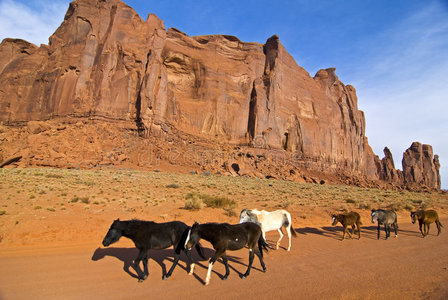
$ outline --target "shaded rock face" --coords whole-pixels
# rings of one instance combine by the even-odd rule
[[[404,152],[402,163],[403,167],[404,183],[408,186],[412,187],[419,186],[424,186],[432,188],[439,189],[441,184],[439,172],[440,166],[438,159],[438,155],[434,156],[432,146],[419,143],[420,142],[415,142]]]
[[[370,180],[397,180],[392,165],[385,160],[383,168],[379,168],[378,161],[365,138],[365,118],[363,112],[358,110],[356,92],[353,86],[343,84],[336,75],[334,68],[319,71],[313,79],[287,52],[276,35],[268,39],[265,44],[246,43],[233,36],[217,35],[191,37],[174,28],[166,30],[162,21],[150,14],[145,22],[132,8],[118,0],[97,1],[79,0],[72,2],[61,25],[51,37],[49,45],[38,47],[21,40],[5,39],[0,46],[0,121],[9,125],[60,118],[89,118],[113,123],[122,122],[125,128],[138,132],[144,138],[159,138],[160,143],[175,143],[180,147],[195,140],[210,148],[243,147],[255,149],[257,154],[245,164],[246,173],[265,173],[285,172],[289,176],[296,175],[303,169],[326,173],[365,177]],[[293,162],[287,165],[268,160],[260,161],[270,151],[292,154]],[[30,130],[37,132],[43,127],[30,124]]]
[[[403,173],[399,170],[395,169],[394,161],[392,155],[391,151],[386,147],[385,146],[384,153],[385,157],[381,160],[380,165],[379,176],[380,174],[380,180],[381,180],[395,184],[400,185],[404,184],[403,183]]]

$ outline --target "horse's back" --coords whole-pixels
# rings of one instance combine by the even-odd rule
[[[439,220],[438,213],[434,210],[430,209],[423,212],[423,217],[424,221],[435,222],[433,221]]]
[[[265,232],[273,230],[277,230],[283,226],[287,226],[291,225],[291,218],[289,213],[285,210],[278,210],[270,212],[269,212],[262,210],[259,216],[258,217],[258,221],[262,224],[262,228]]]
[[[185,223],[178,221],[173,221],[171,222],[162,223],[150,222],[142,225],[141,230],[139,234],[141,242],[145,244],[148,248],[153,249],[164,249],[174,245],[175,247],[182,237],[183,233],[189,228]]]

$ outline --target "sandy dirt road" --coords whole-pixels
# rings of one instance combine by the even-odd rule
[[[385,240],[383,230],[380,241],[376,239],[376,225],[364,223],[362,240],[350,240],[340,241],[342,228],[327,225],[296,228],[299,237],[293,239],[291,252],[286,252],[283,248],[265,253],[265,260],[268,270],[262,274],[259,262],[256,257],[251,275],[247,279],[241,280],[238,276],[245,272],[248,260],[248,249],[229,253],[231,272],[226,282],[219,279],[224,273],[224,265],[216,262],[209,287],[203,285],[208,263],[205,259],[197,264],[194,276],[187,276],[185,268],[185,256],[169,280],[163,281],[162,274],[171,266],[173,250],[150,251],[149,278],[142,283],[138,283],[133,268],[129,266],[137,253],[131,242],[125,238],[108,248],[100,247],[100,241],[61,245],[46,244],[35,246],[0,248],[0,299],[128,299],[140,297],[147,299],[228,299],[239,297],[251,299],[448,299],[448,233],[445,229],[439,237],[435,236],[436,228],[432,228],[431,235],[423,239],[416,227],[406,219],[400,222],[399,237]],[[207,257],[213,253],[209,244],[203,241]],[[268,242],[276,241],[277,233],[267,233]],[[448,224],[446,217],[441,224]],[[281,245],[287,245],[285,239]],[[195,252],[194,257],[199,258]]]

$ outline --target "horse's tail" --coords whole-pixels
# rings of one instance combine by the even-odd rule
[[[266,252],[270,250],[267,248],[272,248],[265,240],[261,234],[258,240],[258,246],[261,257],[263,257],[263,248]]]
[[[290,230],[293,236],[296,237],[297,237],[297,234],[292,224],[291,215],[288,213],[285,214],[285,219],[286,219],[283,225],[286,227],[290,226]]]

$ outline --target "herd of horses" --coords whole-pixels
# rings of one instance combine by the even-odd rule
[[[225,281],[230,273],[226,251],[238,250],[247,247],[249,251],[249,263],[246,272],[239,277],[244,278],[248,277],[256,254],[265,273],[266,268],[263,258],[263,252],[273,248],[266,242],[265,235],[268,231],[278,230],[280,236],[274,249],[278,249],[283,236],[282,227],[286,230],[289,241],[287,252],[291,247],[291,236],[297,236],[292,224],[290,213],[285,210],[278,210],[271,212],[254,209],[243,209],[240,214],[239,223],[233,225],[226,223],[206,223],[200,224],[195,222],[191,227],[180,221],[157,223],[152,221],[132,220],[122,221],[118,219],[112,223],[102,243],[106,247],[116,242],[123,236],[132,240],[139,252],[133,263],[140,283],[148,277],[148,253],[149,249],[158,250],[174,247],[174,261],[169,271],[162,276],[164,280],[171,276],[179,260],[182,251],[186,253],[189,269],[189,275],[193,274],[195,265],[191,257],[191,251],[194,247],[200,256],[205,259],[203,250],[200,244],[201,239],[208,241],[213,247],[215,251],[209,262],[205,285],[209,285],[213,265],[220,257],[225,265],[226,274],[220,278]],[[356,226],[359,240],[361,236],[361,216],[356,212],[345,213],[332,215],[332,226],[342,223],[343,229],[342,241],[347,233],[352,238]],[[373,209],[371,213],[372,223],[378,222],[377,233],[377,238],[380,239],[380,225],[384,225],[387,240],[389,238],[391,226],[393,226],[396,238],[398,229],[396,212],[392,210]],[[430,223],[435,223],[440,234],[442,225],[435,210],[420,210],[411,213],[412,223],[419,222],[419,228],[423,238],[429,234]],[[143,271],[140,267],[141,261],[143,265]],[[351,233],[348,231],[351,226]]]

